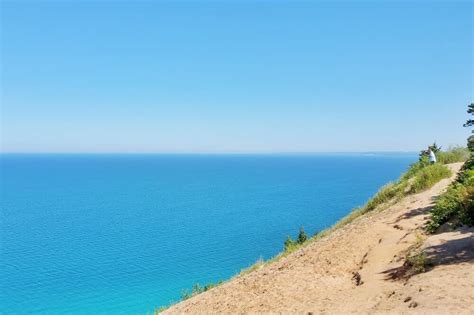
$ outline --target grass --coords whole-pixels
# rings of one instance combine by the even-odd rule
[[[436,156],[439,163],[446,164],[458,162],[462,162],[468,160],[470,156],[470,153],[468,149],[463,147],[455,147],[453,148],[452,148],[447,151],[441,151],[437,152]]]
[[[209,290],[223,283],[222,279],[216,283],[210,283],[203,286],[198,283],[194,284],[192,288],[189,290],[184,290],[181,294],[181,298],[180,302],[188,299],[196,295],[200,294]],[[154,311],[154,314],[156,315],[161,313],[170,307],[170,305],[166,306],[161,306]]]
[[[223,281],[220,281],[216,283],[210,283],[203,286],[202,286],[198,283],[197,283],[193,286],[191,290],[184,290],[181,295],[181,301],[187,300],[188,299],[194,296],[207,291],[223,283]]]
[[[410,188],[410,193],[416,193],[427,189],[431,187],[440,180],[444,178],[450,177],[452,174],[450,170],[445,166],[441,164],[433,164],[422,168],[415,174],[414,179],[411,183]]]
[[[256,270],[259,269],[265,265],[265,261],[261,256],[256,262],[249,267],[244,269],[240,271],[239,276],[247,274]]]

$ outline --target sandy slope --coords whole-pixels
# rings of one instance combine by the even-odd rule
[[[423,244],[434,266],[428,272],[416,275],[408,280],[391,280],[389,274],[401,267],[407,250],[416,242],[416,236],[427,217],[427,212],[433,204],[433,199],[441,193],[455,177],[440,182],[428,191],[409,197],[383,211],[365,216],[329,236],[311,244],[276,262],[244,276],[240,276],[220,286],[167,309],[166,314],[238,314],[261,313],[306,314],[390,313],[451,314],[474,314],[474,229],[445,233],[427,237]],[[352,278],[355,271],[360,274],[362,283],[357,286]],[[458,171],[461,163],[449,165],[453,171]]]

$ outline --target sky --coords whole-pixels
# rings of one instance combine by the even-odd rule
[[[469,1],[370,1],[320,2],[231,0],[227,1],[9,1],[1,0],[1,152],[21,152],[228,153],[418,151],[434,141],[443,146],[464,145],[470,131],[462,126],[467,117],[467,105],[473,101],[473,3]]]

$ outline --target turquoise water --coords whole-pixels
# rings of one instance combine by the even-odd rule
[[[354,207],[362,204],[383,184],[398,177],[416,158],[416,154],[324,155],[1,155],[1,311],[5,314],[144,314],[159,306],[179,299],[181,291],[198,282],[202,284],[229,278],[261,257],[268,258],[279,252],[287,235],[295,235],[301,225],[311,234],[329,226],[345,215]]]

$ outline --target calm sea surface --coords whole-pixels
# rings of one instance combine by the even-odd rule
[[[356,206],[361,205],[385,183],[396,178],[417,158],[415,154],[387,154],[359,155],[338,155],[1,155],[1,223],[0,312],[7,314],[144,314],[159,306],[179,299],[181,291],[198,282],[203,284],[229,278],[261,257],[268,259],[279,252],[287,235],[295,236],[302,225],[309,234],[330,226]]]

